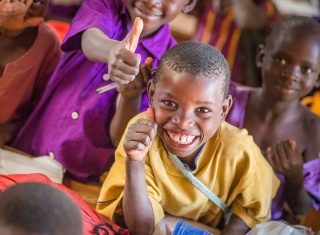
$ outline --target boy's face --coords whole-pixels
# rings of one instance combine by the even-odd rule
[[[265,50],[261,50],[260,52],[262,75],[264,82],[264,88],[268,90],[275,98],[288,101],[300,98],[308,94],[312,89],[319,78],[320,72],[320,45],[319,38],[311,37],[307,35],[302,35],[297,34],[291,35],[281,36],[273,39],[273,41]]]
[[[163,25],[173,20],[180,12],[185,11],[190,11],[195,4],[197,0],[125,0],[124,2],[133,22],[136,17],[140,17],[144,23],[144,28],[142,33],[141,38],[149,37],[151,35]],[[192,7],[186,7],[190,5]]]
[[[155,119],[158,125],[158,133],[162,140],[167,150],[173,154],[188,159],[194,159],[203,144],[214,135],[219,125],[224,119],[231,105],[230,98],[224,100],[221,90],[221,86],[207,79],[201,79],[196,80],[186,73],[179,74],[167,68],[162,74],[160,81],[154,86],[152,81],[148,89],[150,99],[150,104],[154,109],[155,115]]]
[[[33,2],[29,8],[26,14],[25,18],[38,17],[43,17],[45,15],[47,6],[48,4],[48,0],[33,0]]]

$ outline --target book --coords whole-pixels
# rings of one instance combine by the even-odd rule
[[[33,157],[27,154],[14,149],[9,147],[0,148],[0,174],[8,175],[11,174],[20,174],[37,173],[41,173],[49,177],[53,181],[58,183],[62,183],[65,171],[62,165],[56,160],[55,160],[53,156],[45,156]]]
[[[207,231],[194,226],[188,223],[181,220],[180,219],[177,223],[175,228],[172,234],[173,235],[215,235]]]

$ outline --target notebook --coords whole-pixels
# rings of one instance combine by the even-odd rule
[[[179,220],[172,234],[173,235],[215,235],[207,231],[194,226],[186,222]]]

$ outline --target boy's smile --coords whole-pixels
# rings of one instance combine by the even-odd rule
[[[151,105],[154,109],[155,113],[155,119],[158,125],[158,133],[162,140],[167,150],[173,154],[180,157],[184,157],[187,162],[192,160],[198,153],[202,145],[210,138],[214,135],[224,117],[225,112],[229,110],[228,102],[224,101],[221,87],[213,81],[200,76],[196,78],[185,72],[181,73],[176,73],[171,69],[166,67],[161,75],[160,81],[154,86],[153,81],[149,88],[149,95],[151,98]]]
[[[186,5],[195,5],[196,1],[197,0],[139,0],[124,0],[125,4],[130,16],[133,22],[136,17],[140,17],[144,23],[144,29],[141,35],[141,38],[149,37],[159,29],[163,25],[173,20],[180,13],[185,10]]]

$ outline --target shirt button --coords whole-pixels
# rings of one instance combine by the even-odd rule
[[[73,117],[71,118],[75,120],[78,119],[79,115],[78,112],[72,112],[71,117]]]

